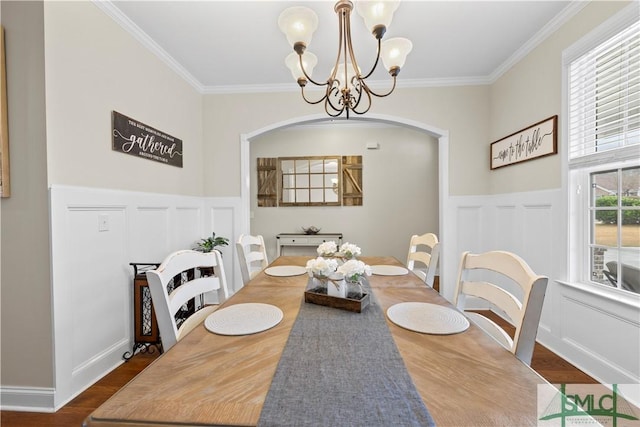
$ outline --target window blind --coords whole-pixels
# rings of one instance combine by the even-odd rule
[[[631,148],[636,154],[640,145],[640,22],[636,22],[624,30],[571,63],[569,69],[569,156],[570,162],[588,157],[596,157],[602,153],[612,154],[613,150],[628,152]]]

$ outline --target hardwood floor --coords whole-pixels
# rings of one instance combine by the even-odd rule
[[[90,413],[147,366],[157,357],[157,351],[153,354],[137,354],[128,362],[123,364],[70,402],[64,407],[53,414],[6,411],[0,411],[0,427],[62,427],[81,426],[83,421]],[[531,367],[552,384],[569,383],[598,383],[589,376],[541,345],[536,343]],[[499,322],[509,333],[513,332],[499,317],[493,317],[494,321]]]
[[[599,383],[597,381],[548,349],[540,344],[536,343],[531,363],[531,367],[549,382],[553,384],[584,384]],[[499,325],[513,338],[515,328],[506,322],[505,320],[491,312],[481,311],[482,314],[490,318]]]
[[[88,415],[153,361],[157,358],[159,352],[155,351],[153,354],[139,353],[107,375],[55,413],[41,413],[6,411],[0,411],[0,426],[5,427],[79,427]]]

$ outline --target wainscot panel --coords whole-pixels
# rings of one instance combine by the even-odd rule
[[[481,251],[500,249],[515,252],[528,262],[536,273],[548,276],[549,280],[538,335],[538,341],[603,383],[640,383],[638,352],[640,345],[640,297],[633,295],[622,295],[614,290],[585,289],[579,285],[566,284],[568,259],[567,230],[564,193],[559,189],[554,190],[482,196],[451,196],[448,217],[456,218],[457,223],[451,230],[446,242],[443,241],[444,256],[448,257],[444,295],[451,300],[453,296],[459,257],[464,250]]]
[[[20,390],[11,406],[43,411],[56,410],[123,362],[123,354],[131,350],[133,343],[133,323],[132,292],[133,270],[129,263],[160,263],[171,251],[193,248],[198,241],[212,233],[229,238],[231,244],[222,250],[226,276],[231,293],[242,285],[233,244],[244,230],[240,230],[240,198],[211,198],[63,186],[52,186],[50,190],[53,313],[55,360],[55,387],[52,395],[33,399],[28,396],[42,396],[41,390]],[[7,401],[3,389],[3,404]]]

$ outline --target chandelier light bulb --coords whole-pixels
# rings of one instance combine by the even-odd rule
[[[300,67],[300,62],[298,54],[292,52],[286,57],[285,62],[286,66],[288,67],[296,81],[301,78],[306,79],[305,75]],[[311,77],[313,70],[317,63],[317,57],[313,53],[306,51],[302,58],[303,64],[304,69],[309,77]]]
[[[382,42],[381,49],[381,58],[386,69],[390,72],[395,68],[401,69],[405,65],[406,58],[412,49],[412,42],[405,38],[392,38]]]
[[[304,7],[292,7],[284,10],[280,15],[278,21],[278,25],[281,31],[285,34],[290,45],[294,46],[298,43],[302,43],[306,48],[311,40],[313,33],[317,28],[318,24],[318,19],[316,13],[311,9]]]
[[[343,87],[346,84],[350,85],[352,80],[354,76],[356,76],[354,67],[351,62],[346,63],[346,68],[347,78],[346,82],[344,81],[345,77],[345,63],[338,64],[337,72],[334,77],[341,82]],[[358,70],[358,74],[360,74],[360,70]]]
[[[365,23],[366,28],[375,34],[377,30],[381,25],[384,29],[388,29],[391,23],[395,10],[399,7],[400,0],[377,1],[367,0],[361,0],[356,3],[356,10],[363,19]],[[380,37],[385,33],[383,32]]]

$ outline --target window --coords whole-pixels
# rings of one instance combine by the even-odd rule
[[[640,293],[640,29],[636,9],[628,8],[612,20],[617,31],[598,29],[599,34],[616,34],[605,37],[590,37],[587,43],[579,43],[580,54],[569,52],[570,58],[565,57],[568,116],[567,126],[569,143],[568,156],[571,193],[572,223],[570,227],[572,262],[571,281],[594,283]]]
[[[592,281],[618,287],[634,292],[640,293],[640,171],[640,167],[630,167],[590,173],[589,217],[590,231],[590,265]]]
[[[640,23],[637,22],[571,63],[569,73],[569,105],[570,111],[569,126],[570,148],[569,157],[572,162],[578,162],[582,158],[625,147],[640,144]]]

